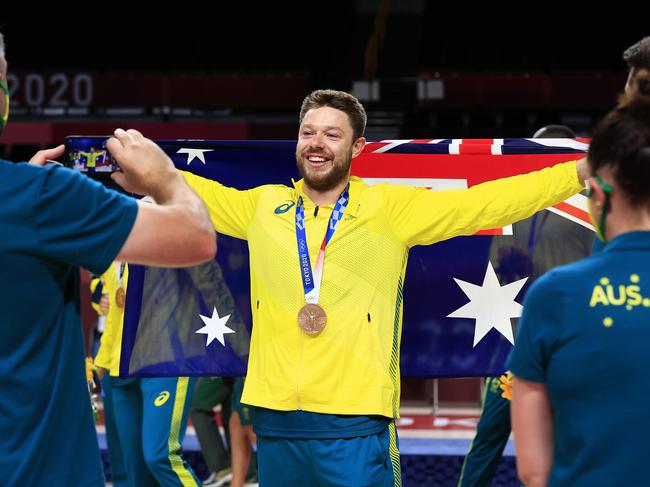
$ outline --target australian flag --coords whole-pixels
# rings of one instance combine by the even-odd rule
[[[411,250],[404,291],[404,314],[400,369],[403,377],[456,377],[497,375],[503,372],[505,359],[512,347],[515,325],[528,284],[549,268],[587,255],[594,239],[585,197],[579,194],[520,223]],[[245,376],[251,329],[248,252],[246,242],[219,234],[219,252],[214,261],[188,269],[164,269],[131,265],[124,325],[120,370],[121,376]],[[586,139],[445,139],[441,140],[392,140],[368,143],[361,155],[353,160],[352,173],[371,185],[385,182],[439,190],[466,188],[486,181],[506,177],[581,158],[588,148]],[[178,168],[238,189],[248,189],[264,184],[290,184],[298,175],[295,160],[295,141],[225,141],[181,140],[157,142]]]

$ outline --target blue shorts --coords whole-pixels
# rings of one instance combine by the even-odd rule
[[[240,377],[236,377],[234,383],[231,398],[231,406],[232,412],[238,412],[241,424],[245,426],[250,426],[254,424],[255,414],[255,408],[256,407],[241,403],[241,397],[243,393],[244,382],[244,378]]]
[[[354,487],[378,487],[401,486],[401,472],[397,434],[394,421],[385,430],[375,435],[342,439],[303,439],[281,438],[257,435],[258,473],[260,484],[266,487],[284,487],[288,485],[299,485],[303,487],[345,486]]]

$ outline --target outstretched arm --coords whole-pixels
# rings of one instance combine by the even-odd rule
[[[188,266],[197,264],[213,258],[216,252],[216,240],[215,233],[205,206],[195,192],[189,187],[166,154],[152,141],[146,138],[139,131],[117,129],[114,136],[107,143],[107,147],[123,170],[113,174],[112,178],[127,191],[150,196],[155,200],[156,204],[139,203],[137,216],[133,227],[116,259],[148,265],[167,266]]]

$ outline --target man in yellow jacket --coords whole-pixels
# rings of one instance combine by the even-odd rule
[[[102,366],[101,375],[101,384],[106,442],[111,472],[111,481],[114,487],[128,487],[127,476],[124,463],[123,452],[120,442],[114,416],[112,391],[110,375],[104,374],[105,370]],[[109,290],[105,283],[116,281],[115,265],[111,264],[102,276],[93,276],[90,285],[90,289],[92,297],[91,304],[100,317],[104,319],[104,326],[102,330],[106,331],[106,321],[111,310],[110,305]],[[110,361],[103,360],[104,367],[110,368]],[[111,316],[116,312],[112,311]]]
[[[118,440],[117,444],[108,445],[114,449],[111,459],[115,456],[124,463],[127,485],[134,487],[176,486],[191,487],[202,485],[190,466],[182,457],[181,444],[185,434],[194,388],[194,379],[185,377],[123,379],[119,378],[119,370],[128,269],[126,262],[115,262],[102,276],[103,284],[109,303],[105,329],[95,361],[105,392],[105,411],[112,411]],[[109,376],[105,377],[105,371],[109,371]],[[109,426],[107,418],[107,435]]]
[[[571,162],[528,174],[482,184],[463,190],[433,192],[426,189],[385,184],[370,187],[350,174],[351,160],[364,149],[365,110],[354,96],[333,90],[317,90],[306,97],[301,108],[296,160],[303,179],[291,186],[267,185],[242,192],[185,172],[184,177],[205,202],[216,231],[249,241],[253,326],[248,372],[241,402],[258,407],[254,424],[258,440],[259,479],[264,486],[371,485],[402,485],[395,421],[399,414],[400,380],[399,363],[404,275],[410,248],[509,224],[580,192],[586,171],[585,163]]]

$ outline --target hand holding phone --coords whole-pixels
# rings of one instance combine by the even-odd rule
[[[132,129],[127,130],[117,129],[112,137],[106,143],[107,148],[122,168],[122,172],[113,172],[110,178],[127,191],[143,195],[150,195],[159,203],[164,202],[169,196],[169,191],[174,185],[174,181],[179,178],[182,182],[182,177],[175,168],[172,161],[159,146],[136,130]]]
[[[65,138],[65,149],[64,166],[81,172],[109,187],[143,195],[149,195],[159,202],[166,197],[166,188],[170,188],[167,181],[180,176],[169,157],[152,141],[133,129],[127,130],[117,129],[112,136],[70,136]]]
[[[44,166],[49,163],[52,163],[61,165],[60,163],[54,160],[64,154],[64,145],[62,144],[58,146],[50,149],[44,149],[37,152],[29,161],[30,164]]]

